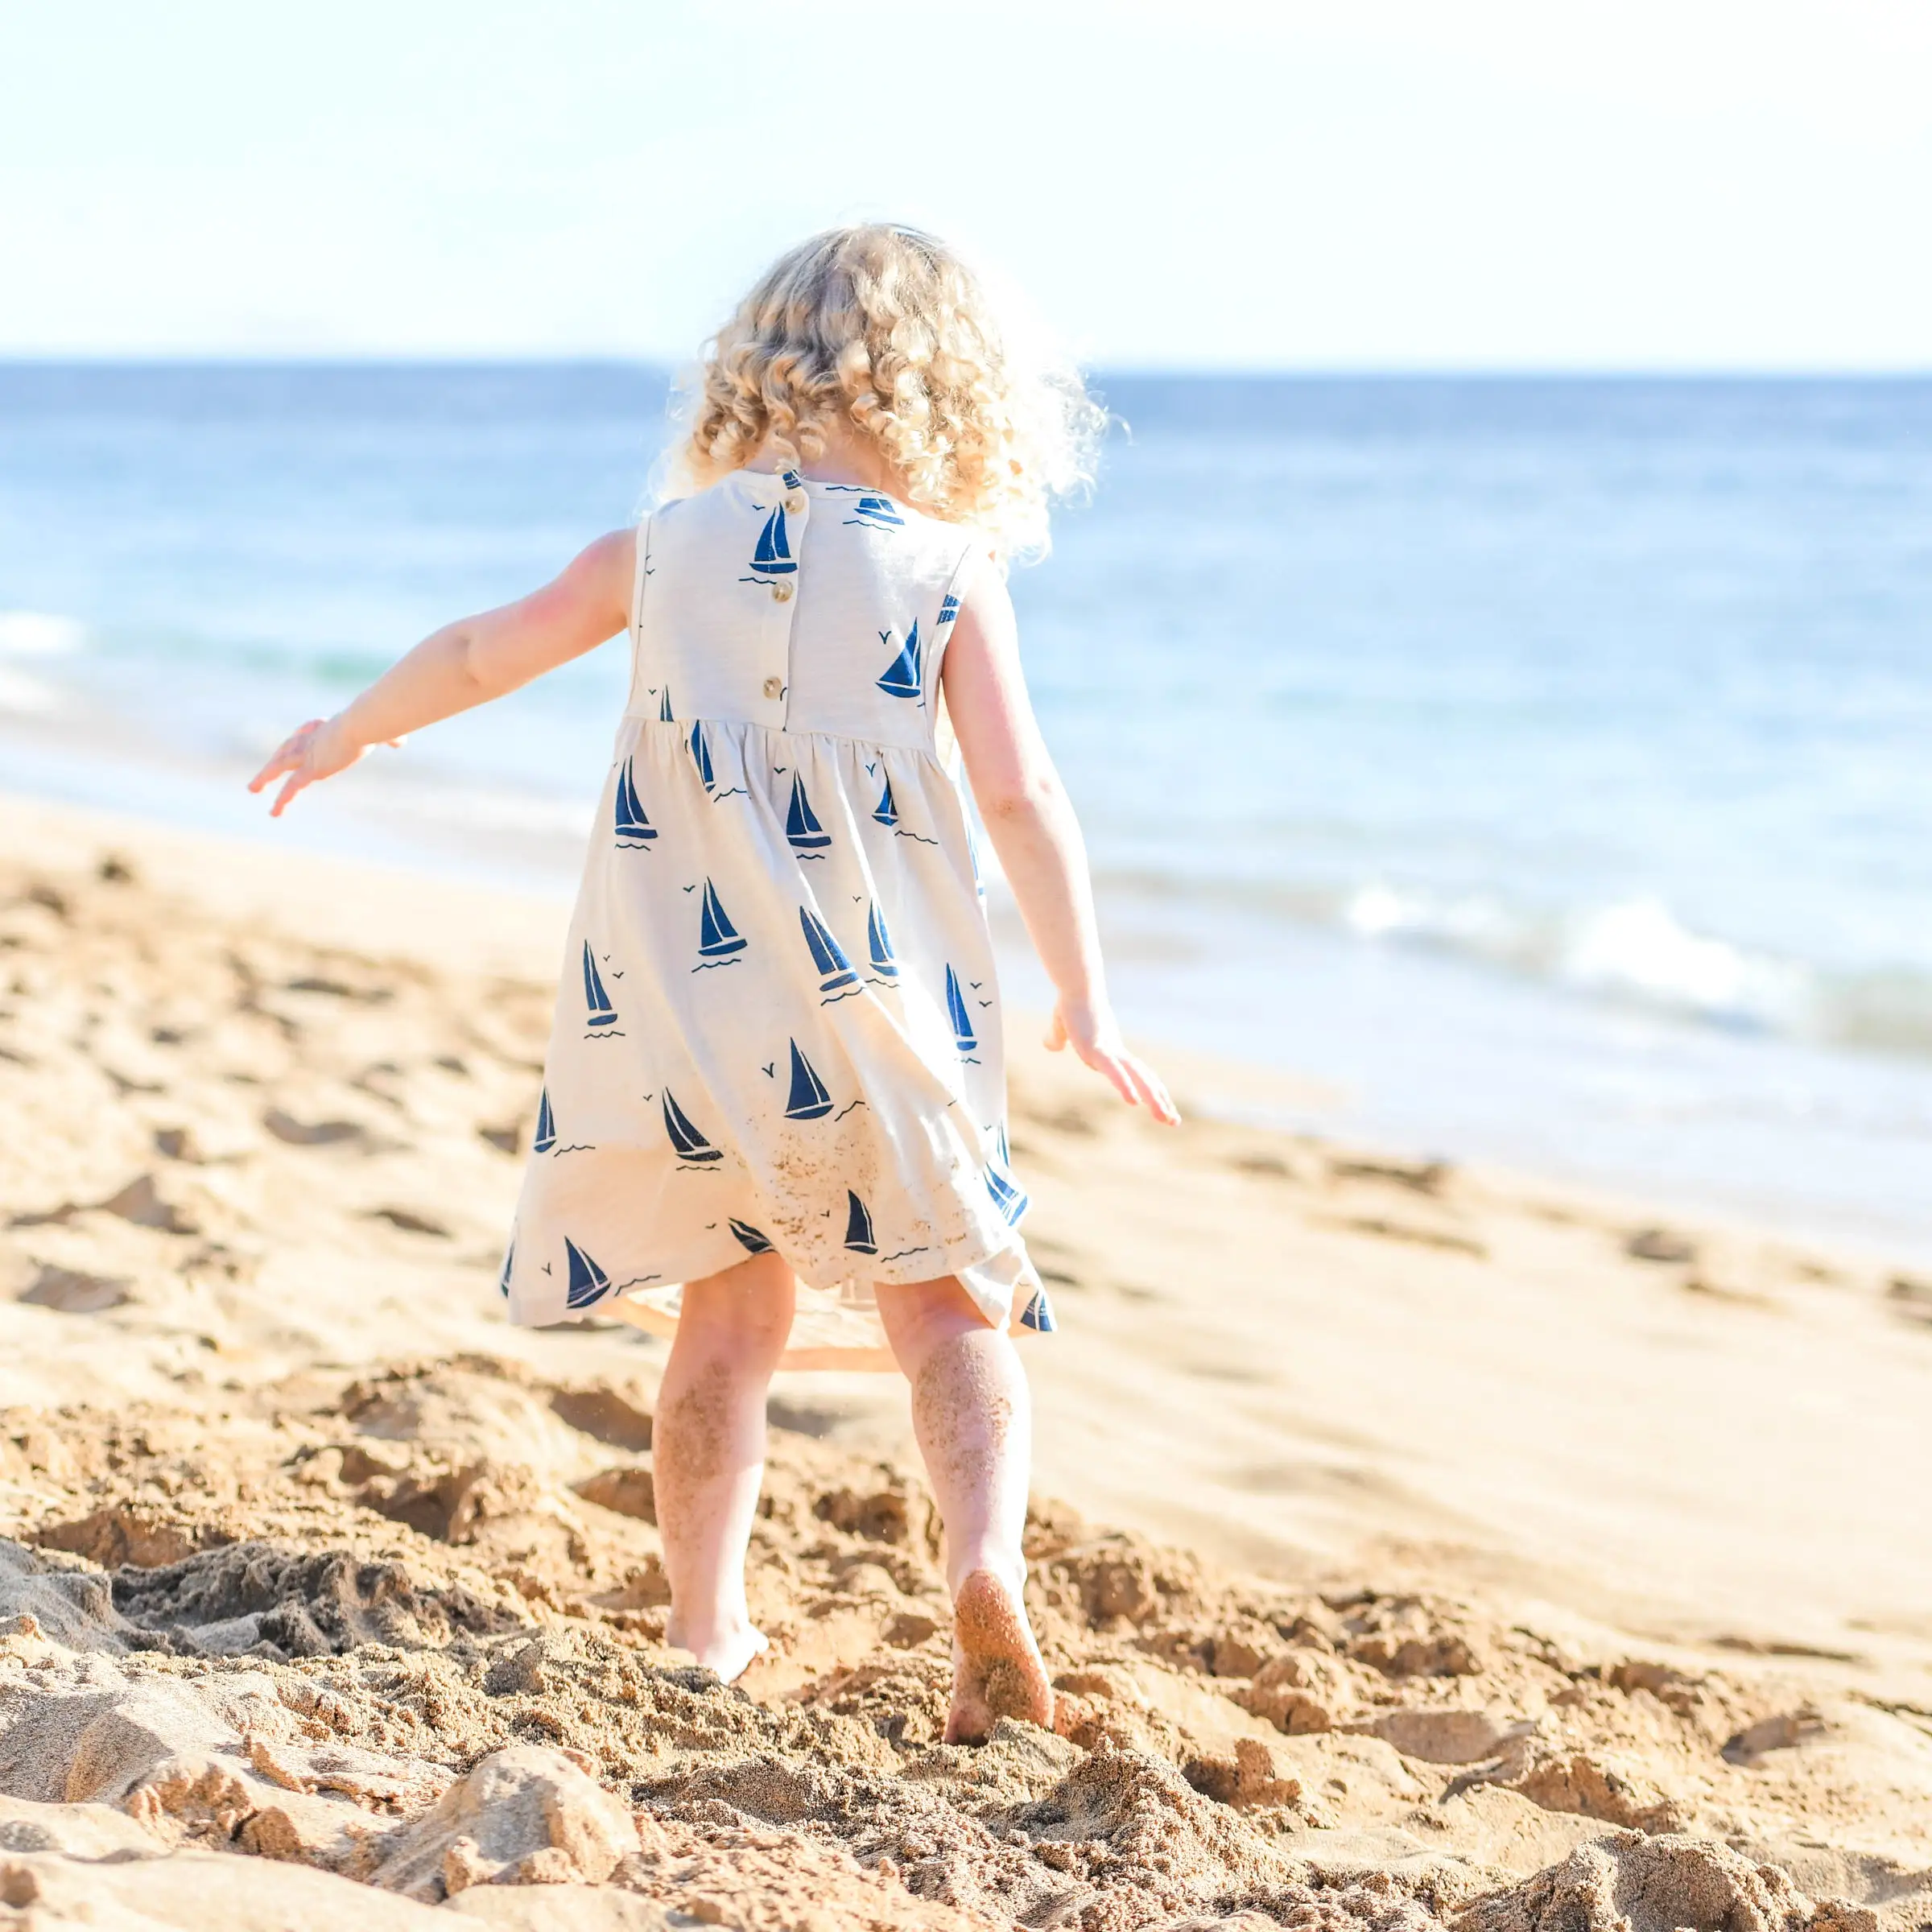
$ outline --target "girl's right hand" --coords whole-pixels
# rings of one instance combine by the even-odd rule
[[[1051,1051],[1059,1051],[1070,1045],[1082,1062],[1106,1078],[1127,1103],[1147,1107],[1164,1124],[1178,1126],[1181,1118],[1162,1080],[1154,1070],[1128,1048],[1109,1006],[1063,998],[1058,999],[1044,1042]]]
[[[258,793],[278,777],[287,778],[271,807],[271,816],[279,816],[295,796],[308,786],[337,774],[358,761],[370,747],[351,737],[340,717],[307,721],[287,739],[248,785],[251,793]]]

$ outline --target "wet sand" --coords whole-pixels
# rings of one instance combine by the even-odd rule
[[[460,1911],[536,1928],[568,1893],[573,1926],[660,1924],[667,1909],[725,1925],[1194,1924],[1257,1913],[1290,1925],[1807,1925],[1932,1922],[1932,1288],[1886,1262],[1481,1170],[1422,1165],[1216,1118],[1214,1100],[1263,1075],[1172,1061],[1188,1125],[1170,1135],[1124,1113],[1082,1071],[1024,1046],[1014,1054],[1013,1149],[1063,1330],[1029,1351],[1039,1407],[1030,1596],[1060,1712],[1055,1733],[1008,1720],[980,1750],[946,1747],[947,1603],[901,1384],[888,1377],[783,1377],[751,1588],[773,1650],[729,1692],[667,1647],[649,1430],[663,1344],[611,1321],[522,1334],[504,1323],[493,1283],[534,1106],[565,908],[0,798],[0,1912],[227,1928]]]

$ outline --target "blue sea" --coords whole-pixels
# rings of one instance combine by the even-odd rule
[[[1451,1157],[1476,1157],[1932,1255],[1932,381],[1121,378],[1096,382],[1118,421],[1093,499],[1062,515],[1051,558],[1013,578],[1035,698],[1089,836],[1121,1007],[1144,1037],[1242,1057],[1305,1076],[1281,1111],[1296,1124]],[[303,801],[273,832],[240,782],[295,722],[332,708],[438,622],[520,594],[644,503],[666,429],[664,372],[635,366],[0,365],[0,784],[124,811],[568,893],[625,682],[621,641],[494,707],[436,728]],[[1043,989],[1017,940],[1008,948],[1009,991],[1038,1005]]]

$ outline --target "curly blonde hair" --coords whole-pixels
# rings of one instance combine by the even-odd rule
[[[1087,487],[1107,419],[1070,361],[1009,316],[997,316],[980,279],[941,241],[904,225],[870,223],[831,229],[792,248],[767,270],[710,342],[687,388],[687,433],[674,465],[691,487],[703,487],[742,467],[764,450],[806,465],[824,452],[825,425],[840,422],[875,448],[905,500],[939,518],[979,527],[1004,559],[1045,555],[1051,501]]]

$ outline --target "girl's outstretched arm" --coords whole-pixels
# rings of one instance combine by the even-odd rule
[[[1035,720],[1020,665],[1014,614],[1003,580],[989,560],[971,565],[940,673],[947,706],[979,809],[1038,956],[1059,995],[1046,1043],[1056,1051],[1070,1044],[1082,1061],[1106,1077],[1129,1104],[1145,1105],[1165,1123],[1177,1124],[1180,1117],[1157,1073],[1126,1047],[1107,996],[1084,840]]]
[[[279,815],[299,790],[352,766],[374,744],[398,742],[407,733],[503,695],[563,663],[583,654],[627,627],[635,560],[635,532],[627,530],[607,534],[587,547],[551,582],[514,603],[446,625],[423,640],[334,717],[304,723],[283,744],[250,783],[253,793],[283,777],[270,815]]]

